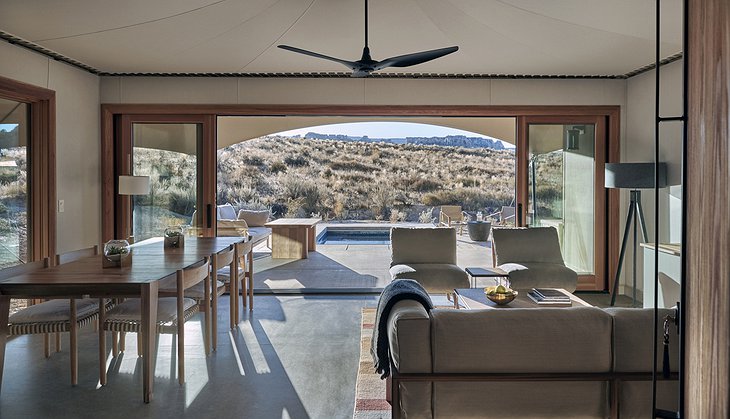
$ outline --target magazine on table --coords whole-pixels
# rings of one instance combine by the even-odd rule
[[[558,290],[546,288],[534,288],[528,292],[528,296],[539,305],[570,305],[572,304],[569,296]]]

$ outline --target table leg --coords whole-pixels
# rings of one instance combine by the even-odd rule
[[[316,251],[316,226],[312,226],[307,228],[308,242],[308,251],[311,252]]]
[[[253,310],[253,294],[254,290],[253,273],[254,275],[253,266],[253,249],[247,254],[248,262],[248,280],[249,306],[249,310]],[[245,300],[245,295],[243,297]]]
[[[156,359],[157,317],[158,291],[158,283],[155,281],[142,285],[141,296],[142,320],[141,334],[144,343],[143,350],[143,394],[144,402],[148,403],[152,400]]]
[[[4,367],[5,350],[6,348],[7,336],[9,332],[9,327],[8,323],[10,303],[10,296],[0,296],[0,389],[2,384],[2,379]]]
[[[100,298],[99,301],[98,329],[99,347],[99,368],[100,385],[106,385],[107,380],[106,361],[107,357],[106,342],[106,332],[104,329],[106,314],[105,298]]]

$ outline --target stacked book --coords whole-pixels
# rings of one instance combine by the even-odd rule
[[[528,292],[528,296],[539,305],[555,305],[570,306],[571,302],[570,297],[564,293],[556,289],[544,288],[534,288]]]

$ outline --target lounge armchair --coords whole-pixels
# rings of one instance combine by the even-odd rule
[[[452,228],[416,228],[394,227],[391,231],[391,245],[392,255],[390,273],[392,279],[412,279],[418,281],[429,293],[451,293],[456,288],[469,288],[469,282],[468,276],[456,263],[456,231]]]
[[[461,206],[455,206],[452,205],[448,206],[441,206],[439,216],[439,225],[447,227],[458,227],[460,236],[463,233],[463,228],[469,218],[468,214],[463,211]]]
[[[496,228],[492,229],[493,249],[495,256],[495,265],[509,273],[509,279],[513,288],[522,289],[528,289],[536,287],[563,288],[570,292],[575,291],[577,284],[577,273],[566,266],[563,259],[556,229],[552,227],[537,227],[533,228]]]

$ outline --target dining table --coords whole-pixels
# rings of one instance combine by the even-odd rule
[[[158,291],[162,286],[175,283],[177,271],[193,265],[245,239],[241,237],[186,237],[183,246],[178,248],[165,248],[161,238],[148,239],[131,246],[131,265],[120,267],[106,268],[102,266],[103,255],[83,258],[69,263],[31,271],[0,280],[0,390],[2,381],[6,345],[9,328],[8,321],[11,298],[140,298],[142,309],[142,359],[143,401],[148,404],[152,399],[156,358],[157,305]],[[100,360],[106,351],[105,334],[100,331],[99,344]],[[100,376],[105,378],[106,366],[100,362]],[[100,304],[100,323],[104,316],[104,304]]]

